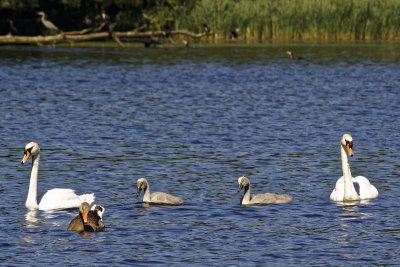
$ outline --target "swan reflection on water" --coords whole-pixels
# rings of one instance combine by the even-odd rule
[[[335,243],[346,246],[355,244],[359,242],[359,238],[363,235],[359,231],[362,226],[361,222],[374,216],[372,213],[366,212],[359,212],[359,205],[361,201],[355,202],[349,202],[338,204],[342,207],[342,211],[336,220],[340,222],[333,229],[333,233],[331,240]],[[351,258],[357,256],[350,251],[346,255],[342,255],[346,258]],[[364,205],[369,201],[362,201]]]
[[[355,204],[368,204],[368,200],[363,200],[365,201],[359,201],[355,203],[351,202],[353,204],[347,203],[343,203],[342,208],[342,213],[339,218],[339,220],[343,221],[352,220],[366,219],[372,217],[372,214],[367,212],[360,212],[358,209],[360,208]]]
[[[41,212],[41,214],[38,218],[38,210],[29,210],[25,215],[25,222],[22,223],[22,226],[27,228],[34,229],[40,229],[43,227],[43,223],[48,224],[55,225],[53,226],[59,227],[63,226],[64,221],[61,219],[59,219],[61,213],[67,213],[67,211],[49,211]]]
[[[29,210],[25,215],[25,223],[23,223],[23,227],[24,226],[28,228],[39,229],[41,228],[41,225],[37,224],[44,220],[42,219],[37,218],[37,216],[38,210]]]
[[[42,219],[37,218],[37,215],[38,211],[36,210],[29,210],[25,215],[25,221],[21,223],[22,227],[25,227],[29,229],[28,231],[26,232],[30,232],[29,230],[37,230],[42,228],[41,222],[44,220]],[[31,237],[34,237],[30,234],[24,234],[21,238],[23,242],[33,244],[37,244],[38,242]]]
[[[149,208],[154,209],[166,209],[170,208],[171,209],[175,209],[180,208],[175,205],[167,204],[152,203],[142,202],[136,202],[135,210],[139,213],[149,212]]]

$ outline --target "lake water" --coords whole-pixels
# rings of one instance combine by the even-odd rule
[[[0,47],[0,210],[0,264],[16,266],[48,265],[67,266],[83,265],[92,266],[150,266],[161,265],[184,266],[337,266],[400,265],[400,167],[399,155],[400,96],[400,44],[319,44],[239,46],[232,45],[185,48],[70,48]],[[78,210],[48,212],[38,211],[28,212],[24,205],[27,193],[31,166],[20,164],[25,144],[34,140],[42,146],[39,173],[39,193],[55,187],[71,188],[80,193],[95,192],[96,202],[106,208],[103,219],[106,225],[106,231],[83,236],[65,229]],[[330,201],[329,196],[341,172],[339,144],[341,135],[347,132],[353,135],[355,155],[350,161],[353,176],[364,175],[379,189],[380,197],[367,203],[344,205]],[[237,192],[237,178],[243,175],[250,177],[253,193],[275,192],[293,195],[293,202],[289,204],[243,207],[239,205],[241,194]],[[147,177],[153,191],[164,191],[183,198],[186,203],[181,206],[143,206],[136,195],[136,179]],[[284,53],[290,48],[306,60],[290,61]]]

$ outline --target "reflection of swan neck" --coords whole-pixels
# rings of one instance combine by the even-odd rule
[[[30,179],[29,189],[27,199],[25,204],[26,208],[31,209],[36,209],[38,208],[37,199],[37,192],[38,172],[40,156],[39,154],[36,155],[32,155],[32,167]]]
[[[249,184],[244,187],[244,192],[241,203],[244,204],[249,204],[251,199],[250,190],[250,184]]]
[[[30,210],[25,214],[25,218],[28,223],[35,223],[40,221],[37,217],[37,209],[33,210]],[[33,225],[27,225],[30,226],[35,226]]]
[[[342,167],[344,183],[344,201],[358,200],[360,198],[359,197],[356,191],[353,183],[353,179],[351,175],[350,167],[348,161],[348,156],[342,144],[341,146],[341,155]]]
[[[150,187],[148,182],[146,182],[146,188],[144,190],[143,202],[150,202]]]

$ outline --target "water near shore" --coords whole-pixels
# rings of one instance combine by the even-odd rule
[[[19,266],[35,265],[142,266],[166,265],[171,266],[340,266],[399,265],[400,215],[399,159],[400,91],[400,46],[396,44],[278,45],[247,47],[239,46],[155,49],[73,48],[0,48],[0,141],[0,202],[1,262],[6,265]],[[29,182],[30,164],[20,166],[24,145],[31,140],[38,142],[42,147],[39,174],[39,192],[58,187],[75,189],[80,193],[95,192],[97,203],[106,207],[104,218],[107,230],[84,237],[65,228],[78,211],[28,212],[24,206]],[[350,161],[353,175],[365,175],[379,189],[380,197],[368,203],[345,206],[330,201],[329,196],[341,172],[339,145],[340,136],[345,132],[352,133],[356,155]],[[294,198],[291,204],[240,207],[236,179],[243,174],[251,178],[253,193],[271,192],[291,194]],[[153,191],[164,191],[185,199],[185,205],[175,207],[143,206],[136,196],[135,181],[142,177],[148,178]],[[284,54],[289,48],[306,59],[292,62]]]

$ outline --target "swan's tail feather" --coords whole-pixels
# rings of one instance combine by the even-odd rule
[[[79,196],[79,199],[83,202],[88,202],[89,204],[89,205],[94,202],[95,198],[94,193],[90,193],[92,194],[84,194]]]

